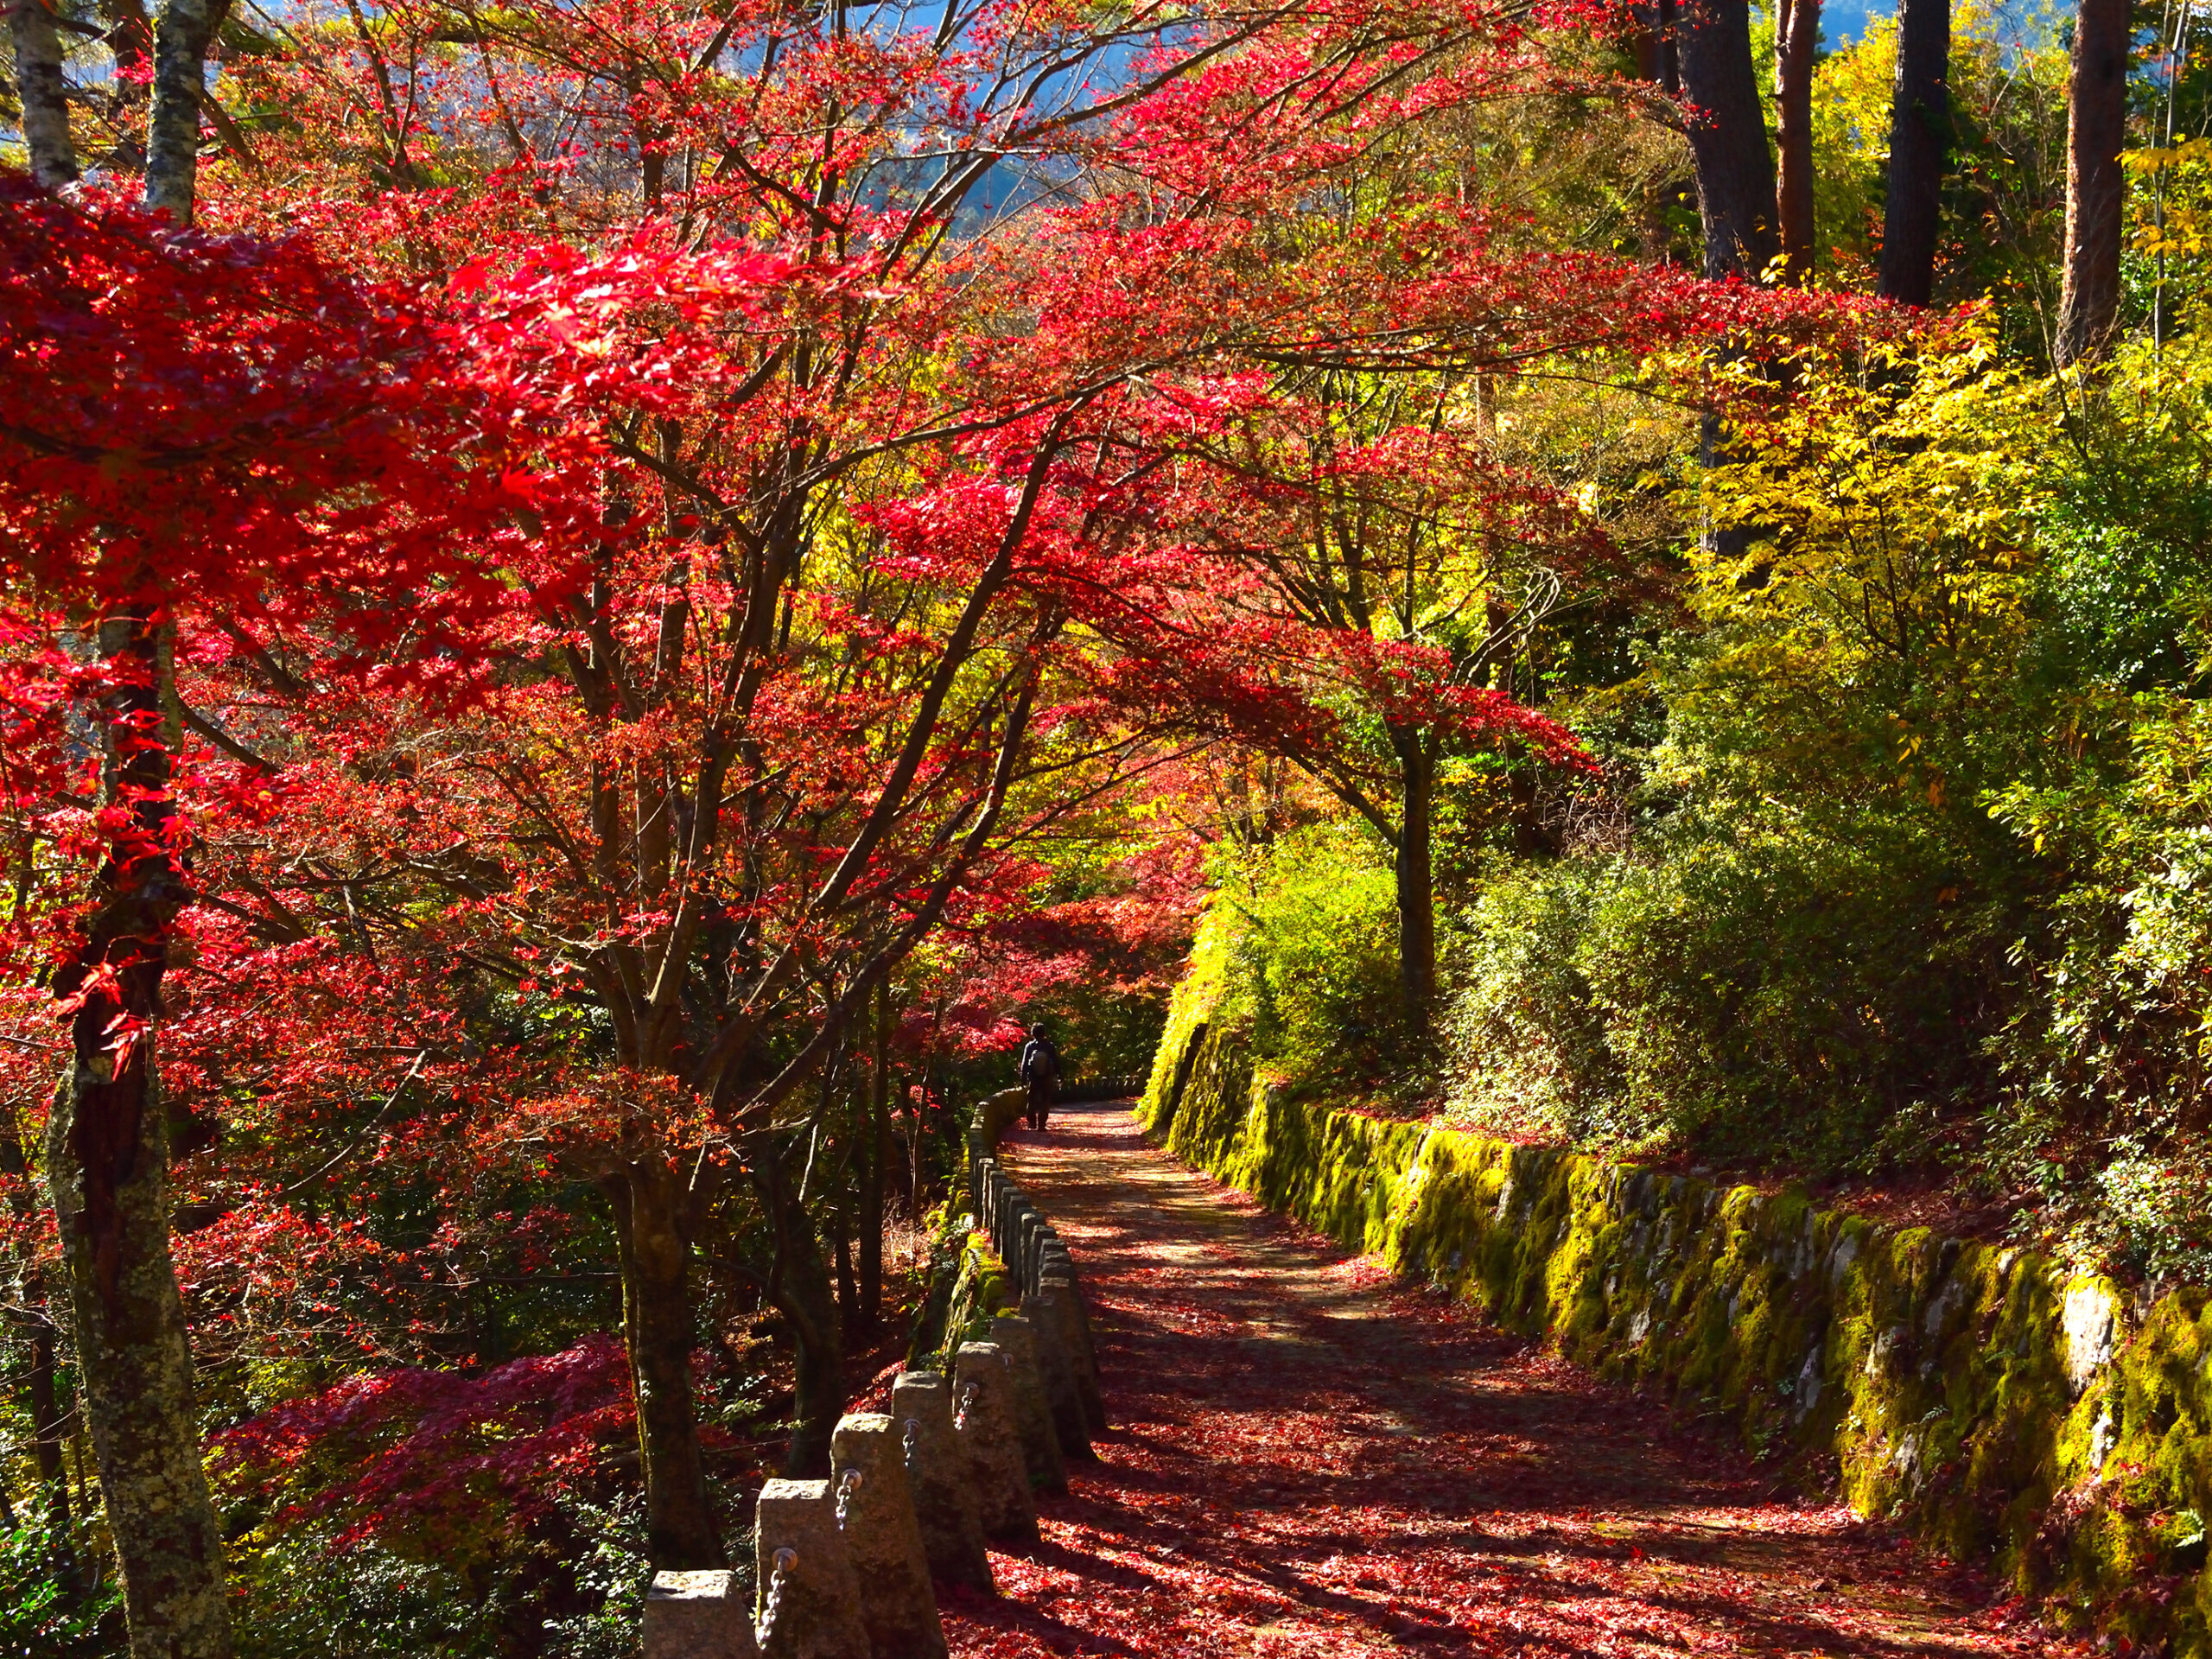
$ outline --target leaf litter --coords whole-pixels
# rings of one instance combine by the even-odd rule
[[[1675,1418],[1662,1401],[1602,1382],[1436,1292],[1401,1283],[1377,1261],[1343,1251],[1147,1147],[1124,1105],[1067,1108],[1042,1137],[1017,1132],[1005,1149],[1084,1267],[1111,1423],[1096,1464],[1073,1465],[1069,1496],[1041,1500],[1043,1546],[1031,1555],[994,1554],[1000,1599],[942,1590],[948,1639],[955,1659],[1025,1659],[1045,1655],[1352,1659],[1387,1655],[1565,1656],[2062,1656],[2089,1649],[2047,1632],[1990,1580],[1829,1501],[1783,1496],[1724,1435]]]

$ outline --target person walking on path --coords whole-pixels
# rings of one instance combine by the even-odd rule
[[[1061,1078],[1061,1058],[1042,1024],[1033,1025],[1020,1058],[1019,1076],[1027,1090],[1027,1122],[1032,1131],[1043,1132]]]

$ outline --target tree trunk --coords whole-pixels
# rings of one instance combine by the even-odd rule
[[[220,1535],[202,1467],[187,1331],[170,1250],[169,1134],[159,1093],[154,1033],[170,929],[188,895],[187,874],[171,842],[170,760],[175,738],[163,721],[164,650],[150,620],[142,616],[103,622],[99,642],[122,683],[103,700],[105,803],[130,814],[99,880],[98,902],[83,946],[54,982],[58,996],[73,1001],[72,1057],[49,1116],[47,1160],[78,1344],[83,1404],[117,1550],[134,1659],[226,1659],[231,1651]]]
[[[888,976],[878,985],[875,997],[873,1065],[870,1078],[859,1225],[860,1327],[871,1334],[880,1325],[882,1306],[885,1204],[889,1154],[889,1079],[890,1020]]]
[[[142,0],[103,0],[102,14],[109,25],[105,38],[113,59],[116,73],[110,93],[109,116],[118,135],[102,164],[130,171],[143,171],[146,162],[143,139],[133,129],[143,121],[148,103],[147,66],[152,49],[152,27]]]
[[[646,1527],[649,1559],[656,1569],[704,1571],[728,1564],[709,1497],[696,1427],[690,1363],[695,1340],[689,1284],[689,1244],[681,1226],[678,1177],[664,1166],[643,1162],[608,1184],[615,1211],[622,1277],[624,1332],[631,1368],[647,1505]]]
[[[1694,107],[1689,112],[1688,136],[1694,155],[1705,243],[1705,275],[1715,280],[1734,275],[1759,279],[1779,251],[1775,222],[1776,189],[1750,44],[1747,0],[1685,0],[1679,9],[1675,32],[1682,89]]]
[[[1669,96],[1678,95],[1681,90],[1675,33],[1675,0],[1646,0],[1633,9],[1637,25],[1635,39],[1635,51],[1638,77],[1658,86]]]
[[[924,1183],[923,1166],[924,1143],[926,1124],[926,1098],[916,1098],[908,1107],[905,1114],[908,1179],[906,1195],[907,1215],[918,1222],[922,1213],[921,1196]]]
[[[1436,981],[1433,874],[1433,762],[1417,732],[1392,734],[1400,770],[1402,811],[1394,868],[1397,912],[1402,1012],[1408,1034],[1416,1046],[1425,1044],[1430,1032]]]
[[[29,1359],[24,1377],[29,1412],[34,1468],[42,1499],[57,1582],[73,1597],[80,1591],[68,1483],[63,1454],[65,1417],[59,1398],[57,1303],[45,1272],[34,1263],[24,1272],[22,1299],[12,1315],[24,1332]],[[10,1196],[11,1217],[26,1236],[35,1224],[30,1164],[12,1109],[0,1109],[0,1169],[19,1183]]]
[[[1710,279],[1761,278],[1781,251],[1776,219],[1777,195],[1750,48],[1747,0],[1682,0],[1676,29],[1682,86],[1688,103],[1687,130],[1694,156],[1705,248],[1704,274]],[[1707,525],[1700,538],[1719,556],[1731,556],[1749,543],[1748,530]],[[1725,446],[1717,417],[1708,412],[1700,423],[1700,463],[1710,467],[1724,458]]]
[[[836,1297],[813,1227],[803,1207],[793,1203],[785,1212],[781,1282],[778,1288],[778,1306],[792,1328],[795,1345],[796,1427],[787,1453],[785,1474],[791,1478],[823,1478],[830,1473],[831,1436],[845,1406],[842,1344]]]
[[[1942,175],[1950,140],[1951,127],[1947,82],[1950,40],[1950,0],[1902,0],[1898,13],[1897,56],[1891,130],[1891,145],[1878,291],[1885,296],[1919,307],[1929,304],[1940,223]]]
[[[1816,251],[1811,122],[1812,83],[1821,15],[1820,0],[1782,0],[1777,22],[1775,53],[1775,93],[1777,159],[1777,213],[1785,281],[1799,287],[1812,281]]]
[[[33,1438],[34,1465],[43,1492],[45,1516],[58,1581],[73,1594],[81,1588],[77,1567],[69,1491],[63,1456],[63,1429],[66,1420],[57,1387],[57,1332],[50,1318],[41,1310],[34,1315],[30,1332],[30,1360],[27,1378]]]
[[[10,22],[22,137],[33,180],[45,189],[58,189],[79,177],[69,124],[62,55],[52,0],[10,0]]]
[[[2119,157],[2125,145],[2126,78],[2132,50],[2132,7],[2127,0],[2080,0],[2071,59],[2068,145],[2068,193],[2061,304],[2053,353],[2059,366],[2101,353],[2110,341],[2117,317],[2125,182]]]
[[[859,1319],[857,1284],[854,1269],[850,1219],[847,1198],[842,1194],[831,1211],[832,1218],[837,1315],[842,1331],[857,1332]]]
[[[153,30],[154,61],[145,175],[144,207],[182,226],[192,224],[195,209],[197,164],[207,51],[226,0],[165,0],[156,15]]]

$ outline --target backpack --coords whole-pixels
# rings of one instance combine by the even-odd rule
[[[1059,1081],[1060,1066],[1058,1056],[1050,1042],[1045,1039],[1031,1039],[1026,1046],[1020,1064],[1020,1073],[1027,1082],[1056,1084]]]

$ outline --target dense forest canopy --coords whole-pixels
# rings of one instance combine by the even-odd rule
[[[1887,16],[1732,0],[1330,0],[1319,6],[474,0],[8,0],[13,69],[0,115],[0,1646],[83,1654],[628,1653],[644,1567],[717,1567],[763,1472],[826,1469],[830,1426],[892,1354],[965,1113],[1041,1020],[1078,1076],[1142,1071],[1202,906],[1234,920],[1246,1015],[1277,1083],[1526,1136],[1882,1189],[1936,1190],[1963,1224],[2147,1281],[2212,1275],[2212,802],[2208,801],[2212,50],[2191,6],[2082,0],[2077,14],[1909,0]]]

